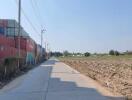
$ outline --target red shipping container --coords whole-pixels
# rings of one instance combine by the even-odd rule
[[[26,43],[27,40],[26,39],[21,37],[20,40],[20,47],[21,49],[26,51],[26,45],[27,41]],[[15,43],[17,44],[15,44],[17,48],[18,46],[18,37],[15,38]]]
[[[26,51],[22,50],[21,49],[20,54],[22,58],[26,58]]]
[[[21,49],[26,51],[27,52],[35,52],[35,43],[32,39],[28,38],[25,38],[21,37],[20,40],[20,47]],[[16,42],[16,47],[18,47],[18,38],[17,36],[15,40]]]
[[[10,38],[7,38],[8,44],[8,46],[15,47],[15,40]]]
[[[7,27],[8,23],[9,22],[5,19],[1,19],[0,22],[0,27]]]
[[[41,54],[41,46],[37,44],[36,44],[35,48],[35,52],[36,56],[40,56]]]
[[[11,47],[15,47],[15,43],[14,39],[11,39],[5,36],[1,35],[0,36],[0,45],[10,46]]]
[[[12,47],[4,46],[0,46],[0,59],[2,59],[10,57],[18,57],[18,49]],[[20,54],[21,58],[26,58],[26,51],[22,50],[21,49]]]
[[[13,57],[17,56],[17,50],[15,48],[6,46],[0,46],[0,59],[8,58],[9,57]]]
[[[26,44],[27,48],[27,51],[30,52],[35,52],[35,42],[31,39],[30,38],[27,42],[27,46]]]

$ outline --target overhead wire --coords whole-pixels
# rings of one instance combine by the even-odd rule
[[[34,1],[35,6],[38,12],[38,15],[40,19],[41,27],[43,27],[43,21],[44,21],[42,16],[40,12],[39,5],[38,7],[38,2],[35,0],[31,0]]]
[[[31,26],[33,30],[37,33],[39,33],[30,20],[24,11],[25,10],[22,10],[23,14],[27,20],[28,22]]]
[[[22,7],[21,8],[22,12],[25,18],[30,25],[34,31],[35,32],[39,34],[41,36],[39,33],[41,33],[37,31],[37,30],[32,23],[27,15]],[[17,0],[14,0],[16,4],[18,3]]]
[[[42,28],[42,24],[41,17],[39,13],[39,10],[36,9],[37,5],[36,7],[37,4],[35,4],[34,0],[30,0],[33,11],[35,16],[37,20],[40,25],[41,29]]]
[[[35,0],[30,0],[32,8],[34,12],[35,16],[38,21],[38,23],[39,23],[42,30],[40,31],[46,31],[45,27],[43,27],[43,17],[42,17],[39,9],[38,2]],[[41,35],[42,35],[42,34],[41,33]]]
[[[34,13],[40,25],[41,29],[44,29],[45,30],[44,26],[43,28],[43,24],[42,21],[43,23],[42,19],[43,20],[39,11],[39,8],[36,1],[35,0],[31,0],[31,5],[34,11]],[[36,33],[40,36],[41,36],[40,32],[38,32],[36,28],[34,26],[30,19],[27,15],[22,7],[21,6],[22,13],[27,21],[30,25],[34,31]],[[18,3],[17,0],[15,0],[16,4]],[[37,9],[38,10],[35,9],[36,7]],[[38,15],[37,13],[38,11]],[[33,2],[34,1],[36,2]],[[34,6],[34,4],[35,4],[35,5]]]

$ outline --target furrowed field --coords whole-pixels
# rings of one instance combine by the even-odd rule
[[[116,56],[102,55],[104,56],[99,56],[81,57],[60,57],[59,60],[64,62],[65,63],[69,65],[80,72],[86,75],[87,76],[91,77],[92,79],[96,80],[105,87],[111,91],[115,94],[120,94],[128,97],[132,97],[132,55],[124,55]]]

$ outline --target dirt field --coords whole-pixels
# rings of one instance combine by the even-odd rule
[[[65,57],[59,58],[60,60],[74,68],[87,76],[91,77],[92,79],[96,80],[102,85],[108,89],[115,94],[120,94],[131,98],[132,96],[132,56],[117,56],[119,57],[113,56],[95,56],[93,57]]]

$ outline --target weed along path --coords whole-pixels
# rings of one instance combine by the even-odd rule
[[[123,98],[119,97],[115,97],[110,93],[106,90],[103,88],[93,80],[90,78],[86,77],[75,70],[73,69],[69,66],[53,58],[42,64],[36,68],[30,71],[26,74],[16,79],[7,85],[2,89],[0,91],[0,100],[123,100]]]

